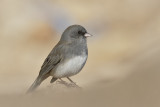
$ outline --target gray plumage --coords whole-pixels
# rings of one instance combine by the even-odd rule
[[[81,70],[85,64],[88,56],[87,41],[86,37],[90,36],[87,32],[85,28],[79,25],[71,25],[73,26],[69,26],[63,33],[60,40],[55,47],[54,47],[45,60],[42,66],[38,76],[27,92],[31,92],[37,88],[41,83],[44,80],[50,76],[52,76],[53,77],[50,82],[51,83],[52,83],[58,79],[60,78],[69,77],[74,75],[81,71]]]

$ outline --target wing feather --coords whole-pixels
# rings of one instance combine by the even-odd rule
[[[59,54],[60,48],[60,44],[57,48],[57,45],[50,53],[45,60],[42,66],[41,65],[41,69],[39,73],[40,76],[44,75],[48,73],[59,63],[60,63],[61,59],[61,55]]]

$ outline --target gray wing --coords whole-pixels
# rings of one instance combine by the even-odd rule
[[[60,63],[61,59],[61,57],[59,56],[61,56],[58,51],[60,51],[60,50],[59,46],[56,46],[50,53],[46,59],[45,60],[42,66],[41,65],[41,69],[39,73],[39,76],[42,76],[48,73],[53,69],[54,69],[55,66]]]

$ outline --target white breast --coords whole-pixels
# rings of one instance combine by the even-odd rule
[[[57,78],[67,77],[77,74],[79,72],[81,72],[79,71],[83,68],[85,61],[86,63],[87,57],[88,56],[77,56],[73,58],[69,60],[68,60],[65,62],[59,65],[55,71],[54,71],[52,75]]]

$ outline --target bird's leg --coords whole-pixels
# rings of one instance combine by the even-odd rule
[[[58,83],[66,85],[68,83],[60,78],[57,78],[61,81],[57,81]]]
[[[65,81],[60,78],[58,78],[62,81],[60,82],[66,83],[66,81]]]
[[[80,88],[77,84],[68,77],[67,78],[68,80],[77,87]]]
[[[76,84],[76,83],[72,81],[69,77],[66,78],[72,83]]]
[[[59,79],[62,81],[65,81],[60,78]]]

